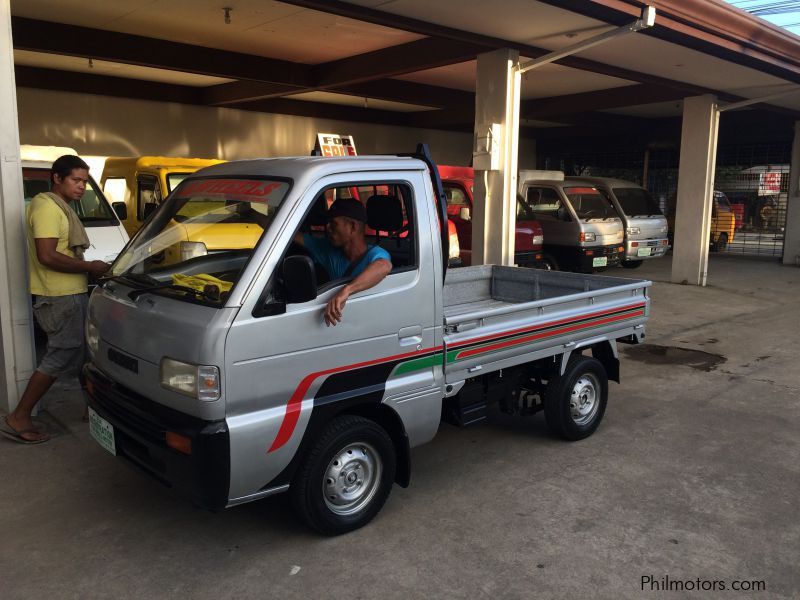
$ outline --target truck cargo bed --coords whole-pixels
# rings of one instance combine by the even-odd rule
[[[577,348],[587,344],[641,333],[650,308],[646,290],[651,282],[644,280],[488,265],[448,270],[443,293],[444,299],[446,369],[448,381],[468,376],[478,370],[485,372],[564,352],[565,348]]]

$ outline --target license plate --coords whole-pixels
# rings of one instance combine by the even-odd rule
[[[642,256],[650,256],[652,252],[652,248],[646,247],[639,247],[637,251],[637,255],[641,257]]]
[[[602,267],[607,266],[608,261],[607,257],[594,257],[592,262],[592,266],[595,267]]]
[[[96,413],[93,409],[89,408],[89,420],[90,432],[93,438],[105,449],[112,454],[116,455],[114,428],[111,424]]]

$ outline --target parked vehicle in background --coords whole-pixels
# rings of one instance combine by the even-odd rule
[[[440,166],[440,173],[448,207],[447,211],[458,232],[461,259],[466,266],[471,265],[471,255],[474,169],[470,167]],[[515,264],[522,267],[549,268],[543,260],[542,246],[543,242],[543,234],[541,226],[531,215],[526,205],[518,199],[517,204],[515,242]]]
[[[586,272],[618,265],[625,253],[623,222],[610,201],[595,185],[566,182],[562,171],[520,171],[518,182],[520,193],[532,215],[541,225],[544,236],[544,260],[551,269]]]
[[[625,253],[620,266],[627,268],[637,268],[642,265],[644,260],[661,257],[665,255],[669,246],[667,221],[659,206],[646,189],[633,182],[618,179],[595,177],[567,177],[567,181],[573,183],[586,183],[595,187],[605,194],[614,206],[622,221],[625,228]]]
[[[202,168],[223,162],[215,159],[181,158],[150,156],[138,157],[110,157],[106,159],[101,184],[114,209],[120,217],[129,235],[136,233],[147,218],[187,176]]]
[[[90,242],[90,246],[83,255],[87,261],[100,260],[111,263],[129,240],[128,234],[93,178],[90,171],[85,193],[80,201],[72,205],[85,228]],[[77,155],[75,150],[67,147],[22,145],[20,149],[24,191],[24,200],[26,204],[39,193],[49,191],[51,186],[50,179],[50,170],[54,161],[61,156],[66,154]]]
[[[487,265],[447,270],[446,202],[437,170],[423,145],[414,155],[340,158],[305,157],[232,162],[211,167],[183,182],[113,264],[111,277],[90,301],[86,336],[91,358],[86,368],[91,433],[104,448],[200,506],[217,510],[287,491],[299,515],[316,531],[338,535],[365,525],[380,511],[395,482],[406,487],[410,481],[410,449],[433,439],[443,419],[461,426],[483,421],[492,402],[507,414],[528,415],[542,410],[550,430],[567,440],[585,439],[597,429],[607,408],[608,380],[620,381],[617,342],[640,343],[650,309],[646,281]],[[322,314],[327,303],[351,279],[346,275],[320,283],[305,247],[294,242],[299,231],[315,236],[314,211],[328,192],[345,193],[354,188],[365,191],[368,227],[384,234],[375,240],[391,255],[392,271],[376,286],[350,296],[340,325],[326,328]],[[190,258],[166,267],[151,260],[169,240],[171,222],[206,218],[211,199],[234,208],[261,206],[267,218],[264,234],[250,248]]]
[[[104,191],[114,200],[112,205],[132,235],[137,232],[149,217],[185,178],[202,168],[226,162],[214,159],[176,158],[144,156],[145,157],[119,158],[113,157],[107,159],[102,179]],[[262,229],[253,219],[230,210],[222,201],[210,200],[207,206],[203,206],[204,218],[191,219],[186,215],[181,215],[171,224],[170,237],[181,240],[180,244],[166,244],[163,253],[154,259],[166,265],[178,262],[190,257],[246,248],[250,248],[261,235]]]
[[[715,190],[713,194],[709,241],[711,251],[725,251],[730,243],[734,240],[736,228],[736,218],[728,198],[723,192]],[[669,243],[672,244],[674,239],[674,228],[677,203],[677,193],[673,193],[669,198],[667,208],[667,217],[669,232]]]

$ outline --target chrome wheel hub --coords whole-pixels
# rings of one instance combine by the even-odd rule
[[[378,452],[369,444],[361,442],[348,445],[334,455],[325,471],[322,484],[325,503],[330,510],[339,515],[348,515],[356,513],[361,510],[372,500],[380,484],[382,472],[382,464]]]
[[[579,425],[584,425],[590,422],[595,416],[597,412],[599,404],[600,387],[598,379],[592,374],[587,373],[578,378],[573,387],[570,396],[570,415],[574,422]]]

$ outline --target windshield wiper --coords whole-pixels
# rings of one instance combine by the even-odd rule
[[[110,281],[122,281],[126,280],[132,282],[142,285],[151,286],[155,283],[159,283],[157,279],[143,274],[124,273],[119,275],[105,275],[98,278],[98,284],[102,285]]]
[[[135,300],[140,296],[144,294],[160,290],[170,289],[191,294],[193,297],[208,301],[219,301],[219,297],[215,298],[205,292],[201,292],[193,288],[176,284],[170,282],[131,291],[128,295],[131,300]]]

